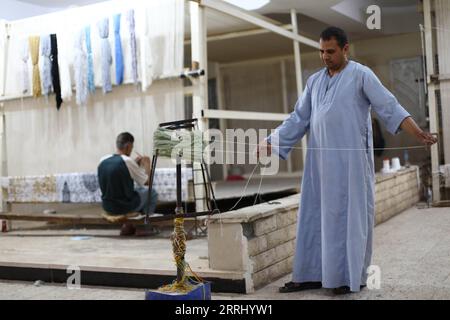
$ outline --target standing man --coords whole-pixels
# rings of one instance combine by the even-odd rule
[[[297,103],[293,112],[259,148],[258,152],[277,153],[282,159],[286,159],[292,147],[308,132],[308,148],[303,178],[297,233],[297,241],[292,280],[280,288],[280,292],[291,292],[309,289],[332,288],[335,294],[342,294],[359,291],[367,282],[367,269],[371,262],[374,221],[374,167],[371,113],[372,108],[389,132],[394,135],[402,129],[425,145],[431,145],[437,142],[436,138],[420,129],[405,109],[400,105],[395,97],[384,87],[376,76],[369,68],[347,58],[349,46],[345,31],[335,27],[330,27],[323,31],[320,38],[320,56],[326,67],[309,78],[302,96]]]
[[[102,194],[102,203],[103,209],[111,215],[123,215],[134,212],[139,212],[143,214],[153,213],[156,207],[158,195],[153,188],[149,204],[148,188],[149,176],[151,169],[150,158],[140,156],[135,159],[130,158],[134,145],[134,138],[129,132],[125,132],[118,135],[116,142],[117,153],[113,155],[108,155],[102,158],[98,167],[98,175],[99,183]],[[122,228],[121,235],[130,235],[135,234],[136,230],[132,224],[125,224]]]

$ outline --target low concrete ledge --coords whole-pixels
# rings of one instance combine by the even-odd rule
[[[210,217],[208,232],[209,268],[216,270],[234,271],[242,273],[245,283],[245,291],[249,293],[291,272],[292,268],[297,226],[297,219],[300,200],[300,193],[282,199],[229,212],[216,216]],[[405,210],[419,201],[419,182],[418,167],[414,166],[388,175],[377,174],[375,190],[376,225]]]

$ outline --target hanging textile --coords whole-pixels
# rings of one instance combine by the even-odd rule
[[[51,63],[51,72],[53,88],[56,96],[56,104],[57,110],[59,110],[63,101],[61,95],[61,90],[59,70],[58,57],[58,53],[57,38],[56,34],[52,34],[50,35],[51,43],[51,53],[50,57]]]
[[[151,84],[153,79],[152,64],[152,57],[150,47],[150,43],[149,30],[148,23],[142,23],[143,30],[139,33],[141,33],[140,42],[140,57],[141,61],[140,66],[141,70],[140,75],[141,73],[141,88],[144,93]],[[145,11],[145,20],[150,19]]]
[[[87,55],[85,43],[85,33],[81,30],[76,36],[75,44],[74,49],[75,49],[74,70],[75,77],[76,97],[76,103],[79,105],[85,105],[87,101],[88,90],[87,77]]]
[[[42,62],[41,76],[42,84],[42,93],[47,96],[52,90],[51,64],[50,58],[51,52],[50,35],[42,35],[40,41],[40,50]]]
[[[85,29],[86,44],[88,63],[88,76],[87,74],[88,80],[88,89],[90,93],[95,93],[95,87],[93,65],[92,45],[91,40],[91,27],[87,26]]]
[[[64,101],[70,101],[73,93],[71,72],[70,72],[73,56],[73,34],[68,32],[67,30],[62,30],[57,32],[58,46],[58,60],[59,72],[61,88],[61,96]]]
[[[41,87],[41,83],[39,67],[39,48],[40,40],[39,36],[30,36],[29,39],[29,46],[32,64],[33,64],[33,95],[34,97],[38,97],[42,95]]]
[[[28,40],[24,40],[22,46],[21,59],[23,63],[22,66],[22,93],[25,94],[29,92],[30,91],[29,74],[28,66],[29,54],[29,49]]]
[[[121,40],[120,33],[120,24],[121,14],[117,14],[113,16],[114,23],[114,27],[115,49],[115,56],[116,78],[116,84],[119,84],[118,85],[123,83],[124,73],[124,69],[123,56]]]
[[[112,62],[112,57],[110,44],[108,39],[109,33],[109,22],[108,17],[104,19],[99,21],[97,24],[98,29],[101,40],[102,70],[102,77],[103,93],[112,92],[111,75],[111,70],[110,70]]]
[[[142,28],[140,31],[141,36],[141,71],[140,75],[142,84],[142,90],[146,91],[150,86],[154,80],[181,73],[183,68],[184,46],[184,25],[183,21],[185,0],[165,0],[163,1],[151,1],[143,13],[145,17],[144,23],[141,24]]]
[[[126,14],[127,21],[130,34],[131,59],[131,66],[133,83],[136,84],[138,80],[137,65],[137,59],[136,42],[135,21],[134,14],[134,10],[129,10]]]

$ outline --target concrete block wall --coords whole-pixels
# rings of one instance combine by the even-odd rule
[[[375,195],[375,225],[379,224],[389,219],[414,205],[420,201],[419,173],[418,167],[414,166],[400,171],[394,174],[382,175],[376,174]]]
[[[248,242],[248,253],[250,262],[252,266],[252,279],[254,288],[258,288],[290,272],[292,268],[292,263],[295,246],[298,208],[293,208],[284,212],[280,212],[272,217],[259,221],[252,222],[255,230],[253,237]],[[268,224],[268,222],[263,220],[270,220],[271,228],[262,229],[257,226],[261,224]]]
[[[211,218],[208,230],[208,244],[210,268],[219,270],[240,271],[245,279],[247,293],[251,292],[287,274],[292,272],[293,258],[295,250],[298,212],[300,200],[300,193],[283,199],[279,199],[277,204],[271,204],[267,203],[230,212]],[[385,175],[376,175],[375,197],[376,225],[386,220],[412,206],[419,201],[418,167],[412,167],[393,174]]]
[[[216,217],[211,217],[208,232],[209,267],[213,270],[241,271],[246,284],[246,291],[251,292],[290,272],[292,267],[295,244],[298,209],[300,194],[278,200],[276,204],[263,204],[226,213]]]

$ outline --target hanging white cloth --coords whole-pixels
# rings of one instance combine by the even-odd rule
[[[76,90],[76,101],[78,105],[85,105],[87,101],[88,91],[88,84],[87,73],[88,69],[87,52],[85,38],[85,33],[82,29],[76,36],[74,48],[75,55],[74,62],[74,70]]]
[[[129,40],[131,55],[130,60],[131,64],[132,78],[133,83],[136,84],[138,80],[137,63],[137,57],[136,38],[135,21],[134,10],[130,10],[126,12],[126,17],[128,25],[129,35],[130,39]]]
[[[141,28],[140,54],[141,60],[141,74],[142,90],[145,92],[155,79],[178,74],[182,72],[184,61],[184,18],[184,0],[165,0],[163,1],[152,1],[146,9],[142,11],[145,16]]]
[[[72,84],[72,80],[70,70],[72,65],[73,55],[73,41],[69,32],[63,30],[56,33],[58,40],[58,59],[60,75],[61,93],[62,100],[66,102],[71,100],[73,93]]]
[[[22,67],[22,94],[26,94],[30,92],[30,87],[29,68],[29,63],[28,65],[29,57],[29,50],[28,39],[24,39],[22,45],[21,55]]]

